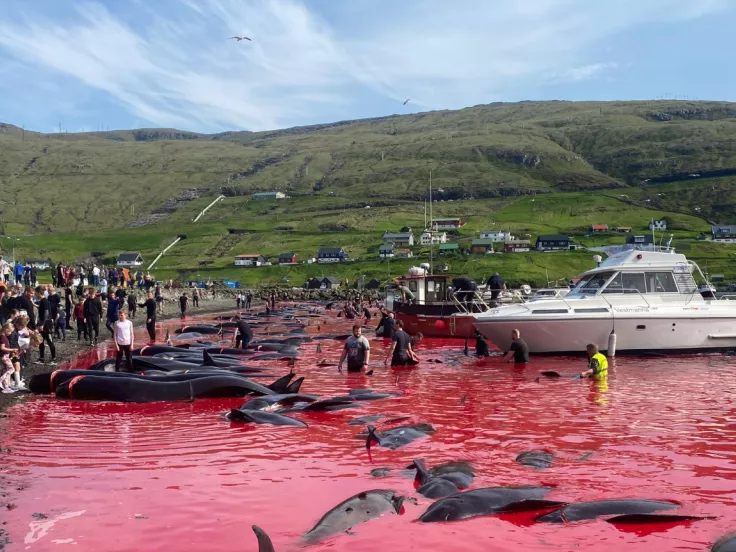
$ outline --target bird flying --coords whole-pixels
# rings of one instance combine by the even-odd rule
[[[234,39],[238,41],[238,42],[244,39],[250,41],[252,41],[251,38],[250,38],[246,36],[233,36],[235,37],[231,37],[231,39]]]
[[[403,105],[407,105],[409,103],[410,99],[408,97],[403,103]]]

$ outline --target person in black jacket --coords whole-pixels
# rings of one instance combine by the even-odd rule
[[[155,342],[156,338],[156,309],[157,305],[153,292],[147,292],[147,300],[138,306],[146,308],[146,328],[151,341]]]
[[[54,332],[54,336],[58,338],[60,332],[58,323],[59,321],[59,311],[61,304],[61,298],[53,286],[48,286],[48,302],[49,300],[51,318],[53,325]]]
[[[64,292],[65,294],[65,308],[66,314],[65,325],[67,329],[71,330],[74,328],[70,326],[70,322],[73,312],[74,308],[73,299],[73,292],[71,286],[67,285]]]
[[[44,297],[44,289],[41,285],[35,288],[35,293],[38,305],[38,312],[37,327],[43,340],[39,345],[39,363],[45,363],[45,345],[48,344],[51,356],[50,363],[56,365],[56,349],[52,339],[52,334],[54,327],[54,321],[51,304],[48,298]]]
[[[88,290],[87,297],[84,303],[84,312],[87,325],[87,331],[90,341],[90,345],[97,344],[99,336],[99,329],[100,321],[103,309],[101,300],[96,295],[93,290]]]
[[[36,331],[36,318],[34,310],[34,304],[32,300],[33,294],[33,289],[29,286],[27,286],[23,294],[16,299],[15,306],[16,309],[26,311],[26,315],[28,316],[28,329]]]

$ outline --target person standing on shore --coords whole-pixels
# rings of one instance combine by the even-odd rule
[[[181,319],[184,320],[186,316],[186,313],[189,299],[185,292],[182,292],[181,296],[179,298],[181,314]]]
[[[157,307],[153,292],[148,291],[147,296],[147,300],[138,306],[146,308],[146,329],[152,342],[156,342],[156,309]]]
[[[130,319],[134,319],[137,308],[137,299],[135,293],[131,291],[131,293],[127,296],[127,300],[128,316]]]
[[[84,339],[86,341],[88,340],[86,319],[85,318],[84,304],[85,298],[81,297],[73,309],[73,315],[74,321],[77,327],[77,341],[79,341],[83,333]]]
[[[236,309],[239,310],[240,310],[241,306],[241,298],[242,296],[240,292],[237,292],[236,297]]]
[[[39,348],[39,363],[45,363],[45,344],[48,344],[51,357],[50,364],[56,365],[56,348],[53,342],[52,335],[54,327],[54,322],[51,313],[51,306],[48,298],[44,297],[44,289],[41,285],[35,288],[36,297],[38,302],[38,312],[37,327],[42,338]]]
[[[106,321],[105,325],[107,329],[111,332],[111,336],[114,336],[114,325],[118,319],[118,313],[122,310],[122,306],[120,301],[110,292],[107,297],[107,308]]]
[[[73,314],[74,309],[73,298],[73,291],[70,285],[67,283],[64,290],[65,300],[66,321],[66,325],[67,329],[73,329],[70,325],[70,321]]]
[[[199,289],[195,286],[192,291],[192,301],[193,307],[198,308],[199,306]]]
[[[89,289],[84,304],[84,314],[87,325],[87,330],[89,342],[90,345],[95,345],[98,343],[99,335],[99,327],[103,309],[101,299],[95,295],[94,289]]]
[[[246,310],[250,310],[251,309],[252,299],[252,295],[251,291],[248,291],[246,295]]]
[[[126,372],[133,372],[132,355],[132,349],[134,345],[134,338],[133,325],[131,321],[127,319],[126,313],[121,309],[118,314],[118,319],[114,325],[113,340],[116,352],[116,371],[119,372],[123,355],[125,355],[126,363]]]
[[[247,322],[242,319],[240,315],[236,315],[232,318],[236,323],[236,331],[233,340],[233,346],[237,348],[240,343],[242,350],[246,350],[253,336],[252,330]]]

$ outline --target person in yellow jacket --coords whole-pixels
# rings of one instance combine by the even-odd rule
[[[579,374],[580,377],[586,377],[588,376],[596,378],[603,378],[608,376],[608,360],[604,355],[600,353],[597,345],[593,344],[588,344],[586,349],[589,360],[588,365],[588,369]]]

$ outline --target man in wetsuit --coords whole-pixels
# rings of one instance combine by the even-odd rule
[[[586,377],[588,376],[601,379],[607,377],[608,373],[608,362],[606,357],[600,353],[597,345],[593,344],[588,344],[586,350],[589,360],[587,370],[580,373],[580,377]]]
[[[93,289],[90,289],[84,302],[84,314],[87,326],[88,337],[90,341],[90,345],[97,344],[99,336],[99,326],[103,308],[102,305],[101,298],[97,297]]]
[[[185,319],[186,313],[187,308],[189,299],[185,292],[182,292],[182,293],[179,299],[180,304],[181,316],[181,320]]]
[[[359,372],[368,365],[370,358],[370,346],[368,341],[365,337],[361,335],[361,326],[357,324],[352,327],[352,335],[346,340],[338,365],[338,371],[342,373],[342,365],[347,357],[347,368],[348,372]]]
[[[512,341],[509,350],[503,358],[504,361],[508,362],[521,363],[521,364],[529,362],[529,351],[528,346],[521,337],[519,329],[514,329],[512,332]]]
[[[111,336],[114,336],[114,325],[118,320],[118,314],[121,309],[122,311],[122,302],[114,296],[112,292],[109,292],[107,298],[106,328],[111,332]]]
[[[36,298],[38,302],[38,310],[37,327],[43,340],[39,345],[39,363],[45,363],[45,344],[48,344],[51,356],[50,363],[56,365],[56,349],[52,339],[52,335],[54,324],[51,312],[51,306],[48,298],[44,297],[44,287],[38,286],[35,290]]]
[[[233,346],[237,348],[239,344],[242,345],[243,350],[247,349],[250,342],[253,336],[252,330],[247,322],[242,319],[240,315],[237,315],[232,318],[236,323],[236,331],[233,340]]]
[[[157,307],[153,292],[149,291],[147,294],[147,300],[138,306],[146,307],[146,328],[151,341],[155,342],[156,338],[156,307]]]
[[[403,322],[400,320],[395,322],[394,327],[394,332],[392,338],[392,344],[387,355],[384,363],[388,366],[389,358],[391,359],[391,366],[404,366],[409,365],[413,355],[410,336],[403,330]]]

